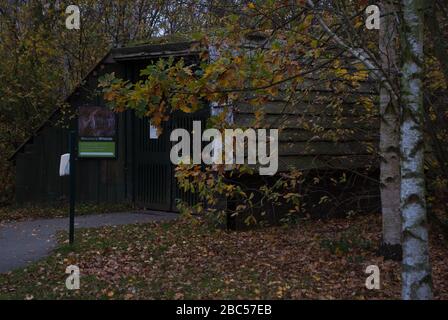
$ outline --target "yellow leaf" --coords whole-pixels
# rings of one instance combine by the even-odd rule
[[[185,104],[181,104],[179,107],[180,110],[186,113],[191,113],[192,110]]]

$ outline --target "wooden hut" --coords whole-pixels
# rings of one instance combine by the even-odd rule
[[[184,199],[192,203],[196,200],[194,195],[183,193],[177,186],[170,158],[171,143],[169,137],[172,128],[192,128],[192,120],[205,121],[211,112],[208,108],[194,114],[176,113],[163,126],[162,136],[156,137],[147,119],[140,119],[129,111],[116,115],[116,129],[111,141],[113,150],[108,157],[79,157],[77,175],[77,193],[79,202],[106,203],[130,202],[149,209],[172,211],[176,209],[176,199]],[[375,150],[378,138],[378,117],[373,117],[360,124],[358,120],[363,111],[357,105],[357,97],[345,101],[343,110],[344,124],[336,127],[334,122],[335,112],[324,100],[318,100],[317,95],[331,95],[332,91],[324,88],[319,92],[309,92],[297,103],[286,105],[283,101],[274,99],[263,106],[265,112],[264,125],[270,128],[282,123],[279,147],[280,171],[293,167],[301,169],[351,169],[364,166],[376,166]],[[52,202],[68,197],[68,179],[58,175],[60,155],[68,152],[68,131],[79,129],[77,119],[71,119],[65,127],[60,125],[63,112],[59,107],[26,142],[18,148],[11,158],[15,162],[16,174],[16,200],[18,204]],[[165,57],[182,58],[192,63],[197,61],[199,53],[191,41],[171,43],[139,45],[112,49],[93,69],[82,82],[65,100],[70,109],[77,110],[81,107],[106,107],[102,97],[97,91],[98,78],[104,74],[114,72],[118,77],[135,82],[139,76],[139,71],[152,62]],[[233,108],[233,121],[235,125],[245,127],[253,122],[255,109],[250,105],[241,103]],[[336,142],[327,135],[306,130],[312,124],[321,127],[321,133],[346,128],[352,132]],[[371,90],[358,90],[357,95],[375,95]],[[85,147],[94,155],[89,148],[96,145],[86,140]]]

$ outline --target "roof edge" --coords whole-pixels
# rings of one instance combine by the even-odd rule
[[[57,106],[51,113],[43,122],[38,128],[34,130],[32,134],[18,147],[16,149],[7,159],[9,161],[13,161],[17,155],[31,140],[33,138],[40,132],[55,115],[60,111],[61,107]],[[104,57],[100,59],[78,83],[65,97],[61,102],[62,103],[66,102],[81,88],[81,84],[104,62],[111,56],[111,50],[110,48]]]
[[[178,41],[180,42],[175,42],[159,44],[146,44],[126,47],[114,48],[109,49],[103,58],[98,61],[61,102],[64,103],[68,101],[81,87],[83,82],[92,75],[92,74],[101,64],[106,63],[144,59],[148,59],[160,57],[175,56],[185,56],[198,54],[203,50],[196,48],[192,48],[192,46],[200,43],[197,41]],[[17,155],[48,123],[60,110],[61,106],[58,106],[43,122],[7,159],[9,161],[13,161]]]

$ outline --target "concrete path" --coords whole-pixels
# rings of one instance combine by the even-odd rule
[[[0,273],[8,272],[20,267],[24,267],[29,263],[40,259],[48,255],[55,247],[57,243],[55,235],[57,231],[64,230],[68,230],[68,218],[56,218],[54,219],[41,219],[29,221],[7,223],[0,226]],[[145,212],[125,213],[118,213],[82,216],[75,218],[75,228],[86,228],[116,225],[121,225],[159,221],[165,221],[175,219],[178,215],[174,213],[150,211]]]

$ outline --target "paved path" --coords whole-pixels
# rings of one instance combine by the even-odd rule
[[[30,262],[38,260],[48,255],[55,247],[57,243],[55,235],[58,230],[68,230],[68,218],[56,218],[54,219],[41,219],[29,221],[7,223],[0,226],[0,273],[7,272],[17,268],[26,266]],[[178,214],[165,212],[145,211],[146,212],[124,213],[118,213],[94,215],[76,217],[75,222],[75,228],[81,228],[98,227],[112,225],[120,225],[158,221],[171,220],[176,218]]]

